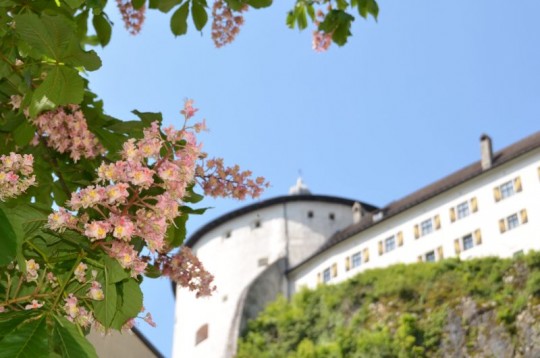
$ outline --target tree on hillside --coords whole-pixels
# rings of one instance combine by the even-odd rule
[[[113,28],[105,10],[106,0],[0,0],[0,357],[68,356],[95,357],[95,350],[84,337],[92,327],[101,331],[129,329],[137,316],[153,325],[150,313],[141,313],[143,301],[140,285],[143,277],[167,276],[201,296],[213,293],[212,276],[183,243],[188,216],[204,213],[205,209],[190,207],[203,199],[197,190],[214,197],[257,197],[267,184],[263,177],[252,178],[250,171],[241,171],[238,166],[227,167],[221,158],[209,158],[197,141],[196,134],[205,129],[205,123],[195,121],[197,109],[192,100],[186,100],[181,111],[184,123],[180,129],[161,128],[162,114],[134,111],[139,120],[125,121],[106,115],[102,101],[90,89],[84,72],[98,70],[102,62],[94,50],[87,50],[84,46],[108,45]],[[210,8],[205,0],[116,0],[126,27],[134,35],[142,29],[146,7],[169,13],[172,33],[180,36],[188,31],[188,16],[198,32],[207,26],[209,11],[212,16],[212,39],[218,47],[232,42],[243,23],[242,13],[249,7],[258,9],[272,5],[270,0],[216,0]],[[363,17],[377,16],[378,10],[375,0],[306,1],[298,0],[286,20],[290,27],[306,28],[309,20],[317,27],[314,33],[314,49],[326,49],[332,41],[340,45],[346,43],[354,17],[346,11],[356,8]]]

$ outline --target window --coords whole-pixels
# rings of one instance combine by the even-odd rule
[[[254,223],[254,225],[253,225],[255,229],[262,227],[261,226],[261,222],[260,220],[256,220]]]
[[[471,249],[477,246],[482,244],[482,238],[481,229],[479,228],[472,233],[466,235],[461,238],[454,239],[454,247],[456,255],[459,255],[463,251]],[[442,247],[441,249],[441,258],[442,256]]]
[[[230,238],[232,234],[231,231],[227,231],[225,234],[225,238]]]
[[[478,201],[476,197],[472,197],[471,199],[463,202],[454,207],[450,207],[450,221],[453,222],[460,219],[464,218],[468,216],[472,213],[478,212]]]
[[[499,228],[501,233],[503,233],[507,231],[507,230],[511,230],[519,226],[519,225],[526,224],[528,221],[527,209],[523,209],[518,213],[516,213],[509,216],[505,218],[500,219],[499,222]]]
[[[330,213],[329,215],[329,219],[331,220],[335,220],[335,214],[334,213]]]
[[[330,268],[328,268],[323,271],[323,282],[326,283],[330,281],[331,279],[331,273]]]
[[[514,194],[522,191],[521,177],[517,177],[514,179],[506,182],[494,188],[494,196],[496,202],[514,195]]]
[[[514,193],[514,186],[512,182],[513,181],[508,181],[500,186],[501,196],[502,199],[512,196]]]
[[[464,251],[470,249],[474,247],[474,244],[472,234],[468,234],[462,238],[463,245],[463,249]]]
[[[384,243],[385,247],[385,252],[388,252],[394,250],[396,246],[395,238],[396,237],[392,236],[388,238],[386,238]]]
[[[352,268],[355,268],[360,266],[362,261],[361,254],[361,252],[358,252],[352,255]]]
[[[308,211],[307,216],[309,218],[313,218],[314,216],[314,215],[313,211]]]
[[[433,251],[431,251],[425,254],[425,261],[428,262],[435,262],[436,260],[435,252]]]
[[[263,257],[258,260],[258,265],[259,267],[266,266],[267,266],[269,261],[267,257]]]
[[[507,224],[507,229],[510,230],[520,225],[517,213],[512,215],[511,215],[506,218]]]
[[[204,324],[197,330],[195,340],[195,345],[197,345],[202,342],[208,338],[208,324]]]
[[[421,222],[421,235],[424,236],[432,232],[433,230],[433,225],[432,220],[431,218]]]
[[[457,218],[460,219],[461,219],[469,215],[470,214],[469,209],[469,204],[467,201],[462,203],[457,206]]]

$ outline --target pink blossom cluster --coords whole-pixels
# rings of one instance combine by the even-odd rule
[[[85,283],[86,281],[86,275],[87,265],[82,262],[81,261],[77,267],[76,267],[74,271],[74,275],[77,281],[81,283]]]
[[[215,292],[216,286],[212,284],[214,276],[207,271],[205,269],[202,263],[193,253],[189,247],[183,246],[179,252],[171,258],[167,257],[163,257],[160,263],[163,274],[169,277],[178,284],[183,287],[185,287],[192,291],[196,291],[196,297],[210,296],[214,290]]]
[[[37,300],[35,295],[43,281],[38,279],[40,276],[45,279],[44,282],[53,290],[59,286],[58,279],[52,272],[40,271],[40,264],[33,259],[26,260],[26,271],[23,277],[26,282],[37,282],[38,288],[29,296],[30,303],[23,306],[25,310],[33,310],[38,309],[44,306],[46,302]],[[78,299],[72,292],[65,300],[65,304],[63,308],[66,314],[67,319],[85,328],[95,322],[91,311],[83,306],[77,304]],[[101,284],[96,280],[97,272],[92,270],[92,278],[91,283],[86,283],[86,273],[88,266],[82,262],[74,270],[73,279],[83,284],[90,286],[86,292],[86,298],[94,300],[104,300],[104,295]],[[0,305],[0,313],[7,311],[6,306]],[[15,264],[10,264],[10,266],[17,268]]]
[[[79,298],[72,293],[70,293],[67,298],[64,299],[65,303],[63,307],[66,314],[66,318],[70,321],[75,323],[83,327],[88,327],[96,322],[91,311],[87,309],[84,305],[79,304]],[[97,272],[92,270],[91,275],[91,281],[90,286],[86,292],[86,297],[97,301],[105,299],[101,284],[96,280]],[[74,277],[76,281],[83,284],[87,284],[87,271],[88,267],[85,263],[80,262],[74,271]],[[54,287],[56,279],[51,273],[51,278],[49,282],[53,288]]]
[[[167,229],[181,213],[179,209],[182,199],[186,194],[186,188],[194,183],[195,167],[202,154],[201,148],[192,132],[203,129],[204,125],[198,124],[191,127],[184,126],[181,130],[165,129],[165,139],[159,129],[158,123],[154,122],[149,128],[145,129],[143,138],[136,140],[132,139],[125,142],[121,154],[121,160],[113,163],[103,163],[98,169],[98,184],[89,186],[73,194],[67,204],[70,210],[88,214],[78,216],[61,207],[49,216],[48,225],[51,229],[59,231],[70,229],[78,231],[101,246],[125,268],[131,270],[133,277],[142,274],[148,263],[141,258],[131,242],[135,237],[143,239],[148,249],[153,253],[167,251],[165,240]],[[193,101],[187,100],[182,113],[187,120],[193,116],[197,109],[193,108]],[[154,194],[149,194],[149,190],[154,190]]]
[[[186,100],[182,111],[185,121],[182,129],[166,128],[162,133],[156,121],[143,131],[143,139],[130,139],[123,144],[120,160],[112,163],[102,163],[97,170],[98,182],[73,193],[66,205],[68,209],[60,208],[48,217],[48,227],[57,231],[69,229],[77,231],[87,237],[95,247],[99,247],[116,260],[135,277],[143,273],[151,260],[168,276],[189,288],[198,291],[197,296],[208,295],[214,290],[210,285],[213,278],[203,267],[196,257],[185,247],[174,258],[168,257],[170,249],[165,240],[169,228],[182,213],[181,206],[190,186],[198,182],[206,193],[215,196],[232,196],[241,200],[248,195],[255,197],[261,193],[263,187],[268,185],[263,178],[251,179],[251,171],[241,171],[238,166],[225,167],[221,159],[205,160],[206,154],[201,151],[201,145],[194,134],[206,129],[204,121],[192,125],[187,123],[198,110],[194,108],[192,100]],[[140,248],[136,249],[134,239],[142,239],[151,256],[142,256]],[[85,278],[84,273],[85,267],[80,265],[75,272],[75,277],[82,283]]]
[[[244,23],[244,19],[240,12],[247,11],[247,5],[241,11],[236,14],[228,6],[223,0],[218,0],[213,3],[212,14],[213,19],[212,26],[212,31],[211,33],[215,46],[219,48],[232,42],[239,33],[240,32],[240,28]]]
[[[38,278],[38,271],[40,267],[41,266],[37,263],[36,263],[34,259],[29,259],[31,260],[26,260],[26,281],[29,282],[36,282]]]
[[[327,51],[330,46],[332,42],[332,33],[328,33],[318,30],[313,31],[312,44],[312,48],[317,52],[323,52]],[[317,28],[320,24],[323,20],[324,22],[325,14],[322,10],[318,10],[316,14],[317,20],[313,22]],[[330,8],[327,10],[331,10],[331,6]]]
[[[25,305],[25,310],[29,310],[41,308],[44,304],[40,302],[39,301],[34,299],[35,300],[32,300],[30,304]]]
[[[33,174],[33,155],[22,155],[11,152],[9,155],[4,155],[0,156],[0,201],[4,201],[8,198],[14,197],[23,193],[31,186],[35,184],[35,177]]]
[[[45,138],[47,145],[62,153],[69,153],[71,158],[76,162],[82,157],[87,158],[93,158],[105,152],[103,147],[93,133],[89,131],[86,119],[83,113],[77,105],[70,105],[66,107],[60,107],[55,110],[46,112],[40,115],[32,121],[37,128],[37,135],[34,139],[34,143],[37,144],[40,136]]]
[[[240,171],[240,167],[237,165],[230,167],[224,166],[222,158],[211,159],[206,161],[204,166],[198,165],[196,169],[196,177],[199,184],[203,189],[205,194],[214,197],[230,197],[242,200],[249,196],[256,199],[262,192],[264,187],[268,187],[269,183],[265,181],[264,177],[257,177],[255,180],[251,179],[251,171]]]
[[[132,4],[132,0],[117,0],[117,5],[119,9],[123,19],[125,27],[131,35],[137,35],[140,31],[144,22],[145,18],[145,8],[144,4],[140,9],[135,9]]]
[[[95,320],[92,313],[83,306],[78,305],[78,298],[71,293],[70,293],[68,297],[64,299],[65,303],[63,307],[66,314],[66,318],[70,321],[76,323],[82,327],[88,327],[93,324]]]

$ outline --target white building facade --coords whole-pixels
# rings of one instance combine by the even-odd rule
[[[420,261],[433,261],[458,256],[463,259],[484,256],[507,257],[533,249],[540,250],[540,132],[492,154],[490,137],[481,137],[481,160],[382,208],[341,198],[311,195],[300,181],[290,195],[268,200],[236,210],[209,223],[193,235],[188,242],[210,272],[215,273],[218,290],[210,299],[196,299],[192,293],[181,290],[177,291],[173,357],[233,357],[236,350],[236,341],[246,322],[280,293],[289,296],[302,287],[314,288],[319,284],[341,282],[366,269],[388,266],[395,263],[410,263]]]

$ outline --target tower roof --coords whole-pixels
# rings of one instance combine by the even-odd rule
[[[298,177],[296,184],[289,189],[289,195],[311,195],[311,193],[307,186],[304,183],[301,177]]]
[[[211,221],[194,232],[185,243],[185,246],[192,247],[197,243],[200,238],[213,229],[227,222],[243,215],[251,213],[257,210],[276,205],[293,202],[315,202],[341,204],[352,207],[352,205],[357,201],[339,197],[321,195],[301,194],[292,195],[276,197],[245,206],[227,213]],[[371,212],[379,209],[375,206],[361,202],[364,209]]]

